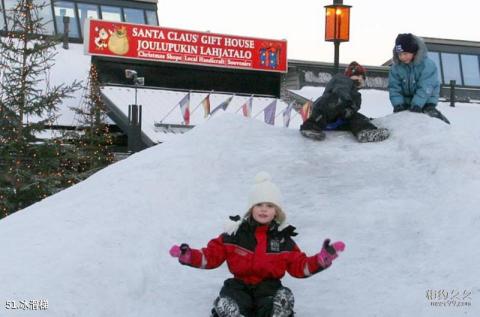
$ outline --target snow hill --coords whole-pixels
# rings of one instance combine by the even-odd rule
[[[138,153],[103,170],[81,183],[0,221],[0,300],[12,301],[48,300],[48,310],[35,312],[0,308],[0,316],[98,317],[105,316],[175,316],[190,317],[207,316],[224,279],[231,277],[225,265],[216,270],[206,271],[182,266],[168,255],[169,246],[176,243],[187,242],[198,248],[219,234],[228,216],[245,213],[247,196],[255,174],[262,169],[268,171],[283,192],[288,221],[298,228],[297,244],[309,255],[318,252],[325,237],[346,241],[347,248],[331,268],[308,279],[295,279],[287,276],[283,281],[295,294],[297,316],[450,316],[480,316],[480,212],[480,157],[478,117],[480,110],[478,106],[458,104],[454,110],[442,105],[442,109],[452,122],[452,126],[420,114],[402,113],[375,119],[376,124],[391,129],[391,139],[375,144],[360,144],[347,132],[330,132],[323,143],[302,138],[296,130],[269,126],[261,122],[226,113],[206,122],[180,137]],[[471,303],[470,307],[433,306],[431,302],[448,302],[430,297],[443,291],[452,300]]]

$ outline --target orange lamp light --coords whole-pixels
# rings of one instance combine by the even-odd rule
[[[339,4],[335,4],[335,2],[342,2],[340,1],[334,1],[334,4],[325,6],[326,11],[325,14],[325,41],[344,42],[349,41],[350,15],[350,10],[351,6],[347,5]]]

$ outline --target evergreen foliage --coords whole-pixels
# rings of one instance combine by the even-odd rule
[[[112,148],[113,142],[113,138],[107,123],[107,109],[100,96],[100,84],[98,78],[98,74],[95,66],[91,65],[87,84],[82,98],[83,102],[80,107],[70,108],[76,113],[77,119],[76,125],[79,129],[68,134],[69,141],[76,146],[77,154],[77,160],[78,164],[77,168],[80,178],[85,178],[114,161],[114,157]]]
[[[20,0],[14,10],[5,12],[9,32],[7,37],[0,38],[0,64],[1,70],[0,95],[0,217],[6,216],[64,188],[77,181],[75,155],[75,149],[60,138],[39,139],[40,133],[45,133],[45,129],[55,123],[57,108],[63,100],[81,87],[80,83],[76,81],[69,85],[50,86],[48,78],[49,71],[53,65],[58,41],[52,37],[44,37],[39,34],[46,34],[46,22],[38,14],[47,6],[34,3],[30,0]]]

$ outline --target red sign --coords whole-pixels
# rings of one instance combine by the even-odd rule
[[[287,42],[283,40],[273,40],[208,33],[144,25],[115,22],[100,20],[87,20],[85,28],[85,50],[86,54],[167,62],[233,68],[279,72],[287,72]]]

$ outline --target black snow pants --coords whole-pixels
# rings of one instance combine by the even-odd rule
[[[256,285],[250,285],[243,283],[240,279],[231,278],[226,280],[220,292],[220,297],[228,297],[234,300],[237,304],[242,315],[246,317],[269,317],[272,315],[273,303],[273,297],[278,290],[283,287],[280,280],[273,279],[264,281]]]
[[[344,129],[352,132],[354,136],[357,136],[360,131],[372,129],[377,129],[377,127],[373,124],[372,124],[370,119],[364,115],[358,112],[355,112],[350,118],[346,119],[345,118],[345,123],[338,128],[342,130]]]
[[[336,95],[332,95],[327,102],[320,102],[314,105],[312,113],[309,120],[314,120],[322,130],[326,129],[328,125],[334,123],[338,120],[344,121],[334,130],[351,131],[355,137],[360,132],[369,129],[378,129],[375,125],[371,123],[370,119],[356,110],[353,110],[347,117],[345,111],[348,108],[340,104],[336,103],[337,98]]]

